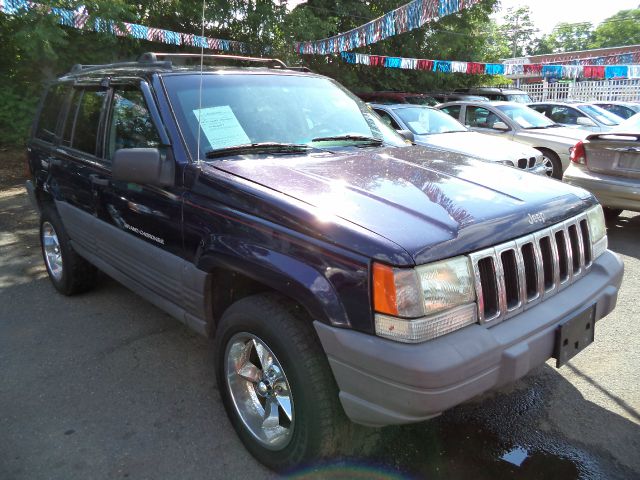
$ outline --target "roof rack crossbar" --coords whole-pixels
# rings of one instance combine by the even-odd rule
[[[273,58],[267,58],[244,56],[231,55],[213,54],[181,53],[167,53],[147,52],[138,57],[138,62],[143,63],[156,63],[160,60],[183,59],[199,59],[201,58],[209,60],[227,60],[244,61],[265,64],[278,68],[289,68],[283,61]]]
[[[171,68],[171,62],[163,61],[141,63],[137,61],[131,61],[127,62],[119,62],[108,64],[94,65],[74,64],[69,73],[72,74],[83,73],[98,70],[113,68],[138,67],[152,65],[164,68]]]

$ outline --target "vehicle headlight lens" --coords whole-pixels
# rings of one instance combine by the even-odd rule
[[[513,161],[507,160],[502,160],[504,161],[499,161],[498,163],[506,166],[515,167],[515,163]]]
[[[377,335],[401,342],[414,343],[425,341],[477,322],[476,296],[469,258],[462,256],[409,269],[399,269],[376,263],[373,266],[373,300],[375,313],[375,327]]]
[[[450,259],[417,267],[416,270],[420,281],[423,294],[426,314],[431,314],[470,302],[475,300],[474,282],[471,273],[470,261],[467,257],[461,256]]]
[[[587,211],[587,219],[589,227],[592,245],[593,258],[595,259],[607,249],[608,243],[606,233],[606,224],[602,207],[598,204]]]

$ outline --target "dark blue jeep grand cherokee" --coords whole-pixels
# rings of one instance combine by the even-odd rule
[[[188,57],[146,53],[138,62],[75,68],[51,86],[44,97],[28,148],[32,176],[26,186],[41,215],[41,237],[44,260],[53,285],[66,296],[90,289],[99,269],[214,341],[217,380],[229,417],[247,448],[266,466],[279,470],[333,454],[353,442],[354,423],[375,426],[422,421],[486,391],[517,379],[553,356],[560,366],[594,339],[594,324],[614,308],[623,270],[619,257],[609,251],[602,210],[591,193],[562,183],[455,154],[408,145],[357,98],[330,79],[270,60],[208,56],[203,72],[188,65]]]

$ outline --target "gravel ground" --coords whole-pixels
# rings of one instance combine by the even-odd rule
[[[76,479],[131,478],[140,479],[271,478],[275,476],[255,462],[239,442],[226,417],[219,399],[206,341],[106,276],[95,291],[72,298],[60,297],[46,279],[37,239],[37,223],[21,184],[21,156],[0,152],[0,479]],[[640,479],[640,389],[638,379],[640,336],[638,332],[640,277],[640,215],[627,212],[609,227],[610,248],[623,255],[626,271],[617,309],[596,327],[596,342],[559,371],[551,361],[512,386],[459,407],[428,423],[383,429],[380,441],[360,458],[340,459],[323,466],[291,473],[296,478],[325,478],[544,479]]]

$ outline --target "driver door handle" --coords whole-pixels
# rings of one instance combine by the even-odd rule
[[[102,177],[96,174],[90,174],[89,177],[92,184],[100,186],[108,186],[109,184],[109,179],[105,178]]]

